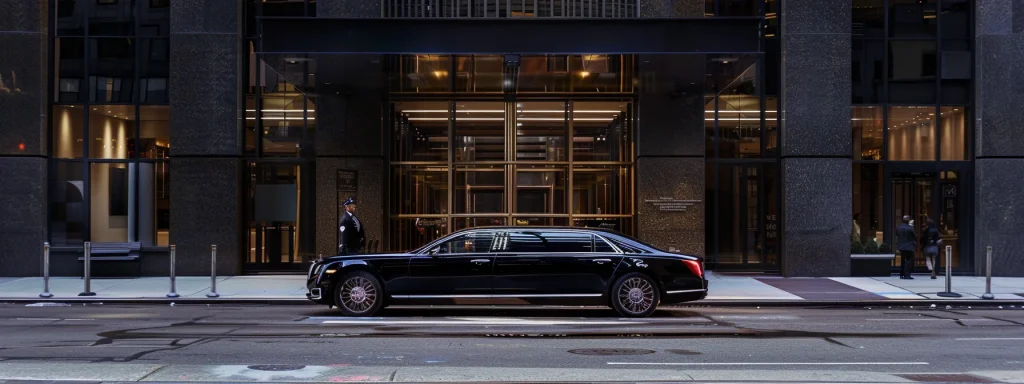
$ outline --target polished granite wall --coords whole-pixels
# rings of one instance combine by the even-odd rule
[[[977,2],[975,48],[976,52],[975,83],[975,108],[976,112],[975,133],[975,215],[974,219],[975,243],[975,273],[982,275],[985,270],[985,247],[993,246],[993,276],[1024,276],[1024,239],[1019,228],[1024,228],[1024,178],[1020,172],[1024,167],[1024,100],[1024,0],[988,0]]]
[[[242,235],[242,177],[241,92],[240,81],[245,77],[239,62],[241,45],[239,26],[243,8],[241,0],[188,0],[171,2],[170,69],[169,81],[171,161],[170,243],[177,245],[178,273],[184,275],[201,275],[209,273],[210,244],[218,244],[218,274],[241,273]]]
[[[781,86],[781,145],[783,177],[783,219],[782,273],[786,276],[846,276],[850,275],[849,236],[852,228],[852,178],[850,109],[851,105],[851,44],[852,0],[781,0],[782,81]]]
[[[675,249],[682,253],[704,256],[705,252],[705,201],[705,181],[704,100],[703,96],[705,55],[640,55],[638,59],[640,100],[638,106],[636,185],[637,196],[637,235],[641,239],[666,249]],[[677,208],[663,210],[654,202],[668,199],[683,202],[687,207],[683,210]]]
[[[45,157],[48,153],[47,142],[47,47],[48,41],[47,0],[19,0],[15,1],[0,1],[0,276],[36,276],[41,272],[42,246],[47,238],[47,169]]]

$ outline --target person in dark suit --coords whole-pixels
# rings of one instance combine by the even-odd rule
[[[339,238],[338,251],[340,255],[353,255],[361,253],[366,242],[364,230],[361,223],[355,215],[356,205],[354,198],[350,198],[343,203],[344,211],[339,221]]]
[[[901,263],[901,270],[900,279],[914,279],[911,275],[914,267],[914,258],[917,247],[917,235],[914,227],[910,224],[911,220],[910,216],[903,216],[901,224],[896,228],[897,242],[897,249],[900,253],[902,258]]]

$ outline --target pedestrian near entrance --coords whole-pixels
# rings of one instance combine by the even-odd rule
[[[901,270],[900,279],[914,279],[911,275],[914,267],[914,258],[917,247],[917,235],[915,230],[911,224],[911,217],[906,215],[902,217],[902,223],[896,228],[897,242],[897,249],[901,255]]]
[[[364,229],[359,220],[355,215],[356,209],[356,203],[354,198],[350,198],[343,203],[344,211],[339,221],[339,236],[338,253],[341,255],[353,255],[361,253],[365,244],[365,238]]]
[[[933,220],[929,219],[927,221],[927,227],[924,231],[921,238],[921,248],[924,255],[927,267],[931,273],[931,279],[937,279],[936,275],[938,267],[937,260],[937,256],[942,242],[940,232],[937,226]]]

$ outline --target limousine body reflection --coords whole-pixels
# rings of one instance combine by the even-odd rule
[[[667,252],[616,232],[584,228],[488,227],[458,231],[409,253],[335,256],[316,261],[309,270],[307,282],[307,298],[319,304],[335,306],[346,316],[371,316],[387,305],[494,304],[602,305],[614,308],[621,316],[642,317],[651,315],[659,305],[699,300],[706,296],[708,286],[701,258]]]

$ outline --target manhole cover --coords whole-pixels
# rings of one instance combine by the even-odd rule
[[[692,351],[681,349],[668,349],[670,350],[666,350],[667,352],[679,355],[701,355],[701,353],[700,352]]]
[[[246,367],[253,370],[264,371],[289,371],[300,370],[306,367],[303,365],[251,365]]]
[[[575,349],[568,352],[580,355],[600,356],[623,355],[643,355],[656,353],[652,350],[640,349]]]

